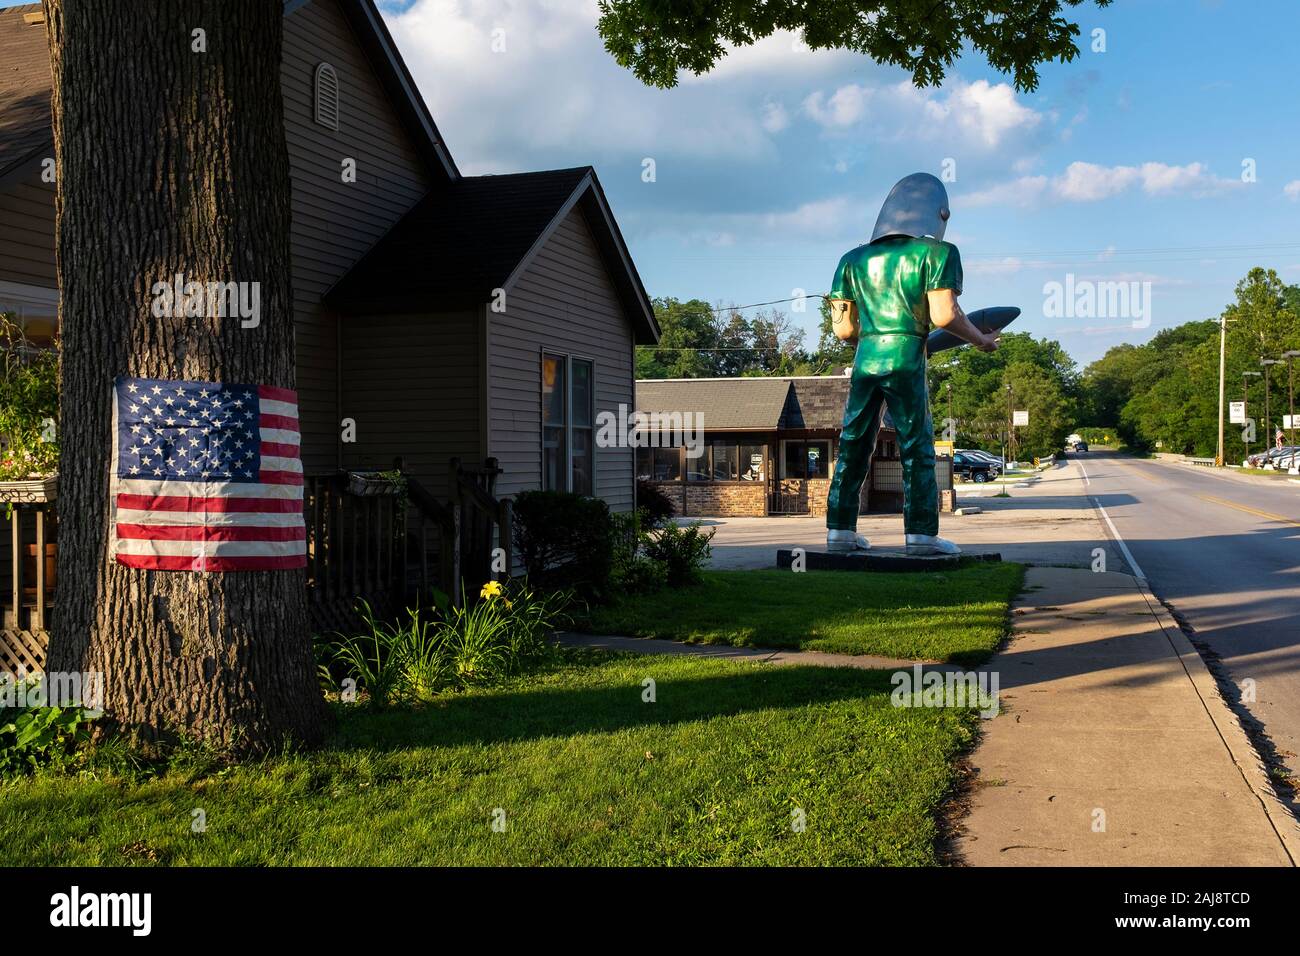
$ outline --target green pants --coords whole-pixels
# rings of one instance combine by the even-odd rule
[[[897,433],[902,467],[904,494],[904,525],[906,534],[936,535],[938,531],[938,492],[935,471],[933,424],[929,408],[924,337],[903,334],[864,335],[857,346],[848,401],[845,410],[836,465],[828,496],[827,527],[834,530],[856,530],[861,487],[868,474],[881,420],[882,403],[886,402]]]

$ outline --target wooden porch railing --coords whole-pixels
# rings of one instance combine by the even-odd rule
[[[53,502],[12,504],[12,513],[7,505],[0,504],[0,608],[0,672],[41,672],[44,667],[49,630],[54,606],[56,520]]]
[[[496,479],[502,472],[494,459],[469,468],[453,458],[449,472],[449,501],[443,502],[415,478],[403,474],[405,493],[359,494],[349,472],[307,476],[304,481],[304,514],[307,532],[307,592],[314,626],[323,631],[355,627],[357,601],[366,600],[378,616],[396,615],[408,607],[432,605],[435,588],[447,594],[457,607],[465,603],[462,582],[472,586],[471,598],[484,581],[508,577],[512,568],[511,505],[494,497]],[[14,503],[11,517],[0,503],[0,671],[33,673],[43,670],[54,605],[56,528],[54,503]]]

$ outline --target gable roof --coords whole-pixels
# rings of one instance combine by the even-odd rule
[[[41,157],[53,155],[52,117],[50,103],[52,88],[50,57],[41,4],[35,3],[0,10],[0,183],[24,170]],[[418,151],[427,165],[453,180],[461,176],[373,0],[337,0],[369,61]],[[284,0],[286,17],[313,0]]]
[[[637,380],[635,391],[635,407],[637,412],[654,413],[692,413],[702,417],[703,427],[709,431],[740,430],[776,430],[779,426],[791,387],[789,380],[773,378],[716,378],[704,379]]]
[[[827,376],[756,377],[640,380],[636,381],[635,408],[637,412],[692,412],[702,416],[704,430],[709,431],[766,430],[840,430],[851,383],[849,375]],[[885,427],[893,429],[892,423],[886,414]]]
[[[492,299],[495,289],[509,290],[563,219],[576,207],[581,209],[622,303],[635,325],[637,343],[653,344],[659,336],[654,313],[593,169],[589,166],[538,172],[460,178],[431,190],[324,296],[329,307],[355,312],[427,311],[484,304]]]
[[[9,177],[23,172],[42,157],[52,155],[53,142],[51,104],[52,82],[49,53],[41,4],[35,3],[0,10],[0,184]]]

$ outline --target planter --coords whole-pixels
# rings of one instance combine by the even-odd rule
[[[347,490],[351,495],[364,497],[379,496],[399,496],[402,492],[402,486],[377,472],[349,472]]]
[[[57,487],[57,475],[46,478],[11,481],[0,481],[0,503],[43,503],[55,500]]]

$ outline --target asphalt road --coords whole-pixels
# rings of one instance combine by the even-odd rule
[[[1233,684],[1248,691],[1253,680],[1255,701],[1243,698],[1241,703],[1261,725],[1292,774],[1300,774],[1300,592],[1300,484],[1232,477],[1185,465],[1132,459],[1102,452],[1072,456],[1086,475],[1085,490],[1111,519],[1131,572],[1146,578],[1152,591],[1184,617],[1196,632],[1195,637],[1219,656]]]

